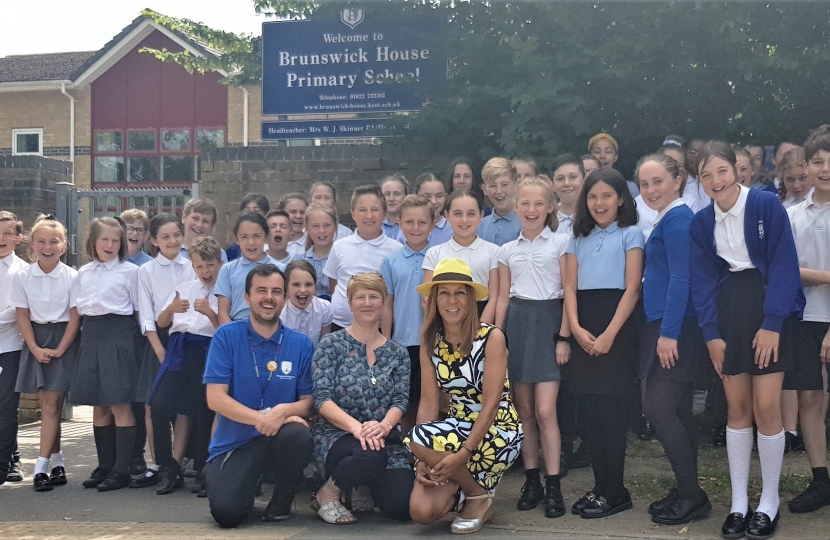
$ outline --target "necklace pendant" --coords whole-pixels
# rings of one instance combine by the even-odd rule
[[[377,384],[377,381],[375,377],[373,376],[372,375],[370,382],[371,380],[371,385],[373,386]]]

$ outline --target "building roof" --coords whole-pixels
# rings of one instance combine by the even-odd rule
[[[7,56],[0,59],[0,83],[9,82],[21,82],[59,80],[71,80],[72,77],[85,62],[95,55],[96,51],[86,51],[82,52],[54,53],[48,54]]]

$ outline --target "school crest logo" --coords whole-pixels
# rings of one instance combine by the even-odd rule
[[[758,229],[758,238],[760,239],[764,239],[765,235],[765,233],[764,224],[762,220],[759,220],[757,225]]]
[[[364,20],[364,9],[348,8],[344,8],[341,13],[341,20],[345,25],[349,26],[352,30]]]
[[[281,372],[285,375],[287,375],[291,373],[292,369],[292,362],[288,361],[284,361],[282,362],[281,363]]]

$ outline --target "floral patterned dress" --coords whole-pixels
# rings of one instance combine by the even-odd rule
[[[358,341],[345,329],[324,336],[315,350],[312,363],[313,395],[315,406],[318,410],[325,401],[332,401],[348,414],[359,422],[382,421],[389,409],[395,406],[406,413],[409,400],[409,387],[411,364],[406,348],[390,340],[375,350],[376,362],[370,369],[367,360],[366,345]],[[348,433],[332,424],[319,413],[316,422],[311,429],[315,445],[314,454],[318,466],[324,471],[329,450],[338,439]],[[409,468],[409,450],[402,442],[402,435],[395,429],[386,440],[388,468]]]
[[[404,442],[408,444],[413,442],[438,451],[458,451],[469,435],[482,407],[483,387],[486,342],[494,326],[483,323],[473,344],[470,356],[464,357],[458,351],[452,352],[448,344],[440,339],[432,358],[440,388],[449,394],[451,402],[448,417],[444,420],[420,424],[414,427]],[[509,380],[505,378],[500,404],[493,424],[466,465],[478,484],[491,491],[495,489],[502,475],[513,463],[519,455],[523,436],[522,428],[509,394]]]

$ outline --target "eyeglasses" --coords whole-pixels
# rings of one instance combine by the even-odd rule
[[[145,228],[139,228],[128,226],[127,225],[126,230],[127,234],[131,234],[136,233],[140,235],[144,235],[147,231],[147,229]]]

